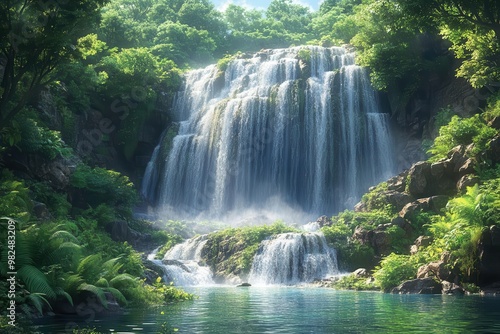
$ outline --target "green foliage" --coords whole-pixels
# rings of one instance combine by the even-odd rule
[[[11,217],[17,220],[26,220],[29,218],[29,214],[31,210],[31,201],[29,197],[29,191],[24,182],[16,180],[11,172],[4,168],[0,173],[0,217]]]
[[[82,197],[85,202],[92,207],[96,207],[102,204],[106,204],[115,208],[119,214],[125,217],[130,217],[131,213],[131,208],[137,199],[137,195],[133,185],[127,176],[124,176],[117,172],[97,167],[93,168],[83,164],[80,164],[71,176],[71,185],[81,191]]]
[[[67,194],[53,190],[47,182],[33,182],[28,186],[33,193],[33,198],[34,200],[45,204],[51,213],[55,218],[62,218],[66,217],[69,213],[71,208],[71,204],[67,201]]]
[[[435,140],[431,148],[428,152],[432,154],[430,161],[436,161],[446,157],[449,151],[454,147],[458,145],[467,145],[474,142],[474,149],[473,153],[478,153],[484,151],[489,140],[491,140],[497,132],[497,130],[487,126],[481,115],[477,114],[469,118],[461,118],[456,115],[452,117],[450,122],[446,126],[442,126],[439,130],[439,135]]]
[[[368,211],[373,211],[378,210],[388,215],[392,215],[396,213],[394,208],[389,204],[387,202],[385,195],[382,194],[388,190],[388,186],[387,182],[382,182],[366,193],[362,196],[361,201],[365,206]]]
[[[217,266],[228,274],[248,273],[251,268],[251,263],[261,241],[273,235],[290,232],[299,232],[298,230],[286,225],[280,220],[270,225],[250,226],[238,228],[230,228],[209,234],[207,245],[210,245],[207,254],[207,264],[213,267]],[[219,258],[220,248],[224,248],[230,256],[227,258]]]
[[[35,2],[5,1],[0,3],[0,16],[3,23],[0,29],[2,56],[9,65],[3,67],[3,77],[8,79],[0,81],[0,129],[10,126],[13,119],[23,108],[36,100],[41,89],[48,84],[56,80],[53,76],[54,70],[58,65],[71,59],[74,50],[68,46],[76,44],[77,39],[86,34],[97,20],[101,6],[106,2],[103,0],[91,0],[87,1],[69,1],[52,4]]]
[[[455,114],[450,106],[449,106],[445,108],[441,108],[435,116],[434,119],[434,128],[439,129],[443,126],[447,125]]]
[[[311,60],[311,50],[307,48],[301,48],[298,52],[297,57],[298,55],[298,58],[307,64],[309,64]]]
[[[428,229],[434,238],[434,241],[427,251],[435,256],[445,251],[449,252],[453,262],[453,266],[459,270],[464,280],[475,279],[471,276],[477,268],[477,263],[479,254],[477,254],[480,235],[485,227],[498,223],[500,216],[499,206],[500,202],[499,182],[498,179],[492,179],[481,186],[477,186],[467,188],[467,193],[448,202],[446,215],[430,224]]]
[[[162,282],[159,276],[156,281],[153,285],[154,291],[160,295],[164,297],[164,302],[178,301],[185,300],[194,300],[194,295],[186,292],[176,287],[172,284],[166,285]]]
[[[59,156],[68,156],[71,154],[71,150],[62,142],[59,131],[50,130],[43,125],[39,120],[34,110],[28,110],[17,115],[15,118],[16,123],[13,123],[20,135],[22,139],[17,143],[17,147],[24,153],[35,153],[45,158],[51,160]]]
[[[380,266],[376,267],[376,270],[373,275],[377,283],[382,289],[386,291],[398,285],[404,281],[415,278],[418,267],[420,264],[413,261],[413,258],[408,255],[400,255],[393,253],[386,257],[381,261]]]
[[[389,213],[385,210],[374,210],[366,212],[357,212],[349,210],[345,210],[336,216],[332,217],[333,224],[340,223],[349,224],[354,232],[354,227],[358,226],[362,226],[366,228],[371,229],[381,224],[385,224],[390,222],[394,218],[394,214]]]
[[[483,114],[484,119],[488,122],[492,120],[496,117],[500,117],[500,94],[498,91],[497,93],[492,95],[488,100],[488,105],[484,113]]]
[[[352,290],[378,290],[381,288],[373,282],[363,277],[357,277],[353,274],[352,274],[341,277],[339,280],[332,283],[332,287],[337,289]]]

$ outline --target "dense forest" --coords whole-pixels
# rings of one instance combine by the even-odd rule
[[[215,63],[222,73],[232,59],[264,49],[304,45],[347,45],[356,51],[356,63],[369,68],[372,85],[390,100],[391,117],[403,133],[415,130],[415,119],[419,120],[417,132],[427,161],[376,187],[366,194],[354,211],[345,211],[327,220],[322,230],[329,242],[339,251],[339,258],[349,271],[362,267],[373,270],[372,282],[361,276],[349,276],[333,284],[341,288],[390,290],[404,281],[415,278],[420,267],[441,260],[449,272],[441,280],[451,280],[472,292],[500,277],[497,272],[480,275],[485,264],[479,256],[488,244],[485,239],[497,234],[500,217],[500,117],[500,2],[493,0],[415,0],[325,0],[316,12],[291,0],[273,0],[265,11],[231,4],[219,11],[209,0],[97,0],[67,1],[3,0],[0,5],[0,215],[1,291],[8,291],[9,251],[15,249],[16,305],[25,316],[66,311],[92,299],[106,308],[111,299],[123,306],[152,305],[194,297],[162,280],[143,263],[143,252],[162,244],[165,249],[196,233],[188,223],[165,220],[157,223],[133,218],[133,210],[142,202],[138,189],[147,162],[164,129],[173,122],[168,112],[185,72]],[[455,77],[483,97],[467,114],[445,106],[435,113],[426,110],[414,112],[411,106],[434,80],[443,81]],[[246,271],[261,239],[293,228],[278,224],[270,227],[229,229],[210,236],[220,244],[226,235],[237,236],[248,247],[241,249],[231,268],[225,267],[219,271]],[[454,186],[437,189],[421,184],[422,177],[430,185],[440,163]],[[440,204],[426,202],[408,209],[406,204],[442,195]],[[427,241],[410,253],[410,247],[418,236]],[[0,305],[3,315],[9,304],[6,294],[2,294]],[[6,233],[15,224],[15,248]],[[382,244],[369,235],[384,234]],[[9,329],[7,317],[2,316],[2,327]],[[465,176],[458,191],[454,184]],[[429,169],[428,175],[418,169]],[[207,259],[215,267],[215,259]]]

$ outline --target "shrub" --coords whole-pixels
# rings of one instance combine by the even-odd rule
[[[68,202],[66,194],[53,190],[48,183],[44,182],[33,182],[28,186],[33,193],[34,200],[44,203],[55,218],[62,218],[66,217],[69,213],[71,209],[71,204]]]
[[[84,164],[80,164],[71,176],[70,183],[75,188],[80,189],[81,193],[82,199],[86,204],[92,207],[96,207],[103,203],[115,208],[119,214],[125,217],[131,217],[131,209],[133,204],[137,201],[138,197],[133,185],[127,176],[124,176],[117,172],[98,167],[92,168]]]
[[[475,115],[469,118],[461,118],[455,115],[446,126],[442,126],[439,130],[439,136],[435,139],[434,143],[428,153],[433,154],[429,161],[436,161],[446,157],[449,151],[454,147],[458,145],[467,145],[471,143],[475,144],[473,153],[476,154],[485,150],[488,142],[498,132],[494,129],[487,126],[481,115]]]
[[[339,289],[356,290],[378,290],[381,288],[375,284],[375,282],[368,281],[368,279],[363,277],[357,277],[353,274],[342,277],[337,281],[332,284],[332,287]]]
[[[376,270],[373,275],[378,285],[385,291],[397,286],[404,281],[415,278],[419,264],[412,260],[412,258],[408,255],[399,255],[392,253],[381,261],[380,266],[376,267]]]
[[[18,220],[27,221],[29,218],[29,213],[31,209],[31,201],[29,197],[29,191],[24,182],[16,180],[11,172],[5,169],[0,174],[0,217],[10,217]]]

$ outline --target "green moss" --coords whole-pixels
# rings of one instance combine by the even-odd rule
[[[207,243],[208,248],[205,260],[208,265],[211,266],[214,271],[223,272],[228,275],[231,274],[245,274],[249,272],[254,256],[257,251],[261,241],[273,235],[290,232],[299,232],[298,230],[278,221],[270,225],[264,225],[252,227],[231,228],[209,234]]]

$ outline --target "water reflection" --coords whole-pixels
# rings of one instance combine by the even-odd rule
[[[134,333],[156,333],[161,331],[164,323],[171,328],[178,328],[180,333],[500,333],[500,298],[472,296],[410,295],[397,295],[369,292],[338,291],[316,288],[276,287],[258,288],[210,287],[190,289],[200,297],[196,301],[174,304],[156,308],[132,310],[122,315],[103,318],[88,324],[103,332]],[[65,323],[75,319],[59,317],[44,320],[41,324],[40,331],[47,333],[65,333]]]

